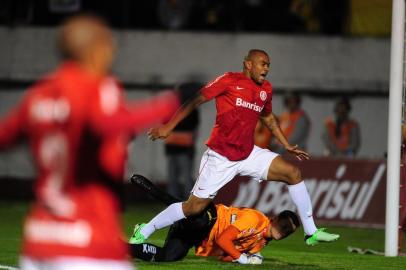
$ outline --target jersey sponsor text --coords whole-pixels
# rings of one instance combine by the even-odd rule
[[[245,101],[241,98],[237,98],[236,101],[236,106],[238,106],[246,108],[253,110],[257,112],[261,112],[263,110],[264,106],[260,106],[255,103],[252,103]]]

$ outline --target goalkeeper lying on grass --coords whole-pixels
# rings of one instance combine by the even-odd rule
[[[215,204],[211,203],[200,215],[181,220],[173,224],[170,228],[163,247],[159,247],[149,243],[144,243],[134,244],[136,232],[143,226],[136,224],[133,235],[129,240],[132,256],[146,261],[165,262],[181,260],[186,256],[190,248],[195,247],[195,254],[198,256],[216,256],[223,261],[234,261],[243,264],[262,264],[262,257],[259,252],[263,249],[270,240],[280,240],[292,234],[300,225],[297,215],[291,211],[285,210],[275,217],[269,218],[262,213],[254,209],[246,208],[228,207],[221,204]],[[174,202],[181,201],[156,188],[149,180],[142,176],[138,175],[134,175],[131,179],[132,183],[142,188],[155,198],[169,205]]]

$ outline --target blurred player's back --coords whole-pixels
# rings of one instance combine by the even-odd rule
[[[107,78],[103,80],[92,78],[85,73],[75,63],[66,63],[58,71],[32,89],[18,112],[18,121],[23,121],[37,164],[39,174],[35,189],[38,202],[26,224],[25,231],[24,253],[29,256],[49,258],[55,255],[78,255],[119,259],[125,259],[127,249],[117,236],[121,234],[117,216],[120,207],[115,195],[114,184],[122,178],[114,179],[115,172],[103,166],[103,161],[110,155],[115,157],[117,166],[123,166],[125,158],[126,141],[119,137],[119,133],[106,136],[98,134],[93,127],[92,121],[96,118],[100,100],[99,89],[105,84],[113,98],[119,96],[119,91],[112,80]],[[42,229],[45,223],[47,230]]]
[[[65,59],[64,63],[53,73],[49,75],[29,90],[22,101],[4,120],[0,120],[0,149],[12,146],[21,139],[27,140],[34,156],[38,173],[34,188],[36,199],[32,209],[25,222],[21,264],[22,269],[36,270],[43,269],[106,269],[123,270],[132,269],[132,265],[127,260],[127,245],[123,240],[119,214],[121,209],[120,200],[120,187],[123,179],[128,141],[134,133],[172,115],[179,105],[178,97],[174,94],[170,93],[128,106],[122,96],[122,90],[116,80],[109,75],[114,49],[111,32],[100,19],[89,16],[77,16],[70,20],[62,27],[59,42],[61,52]]]

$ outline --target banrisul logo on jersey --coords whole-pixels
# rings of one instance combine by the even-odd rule
[[[261,112],[263,110],[264,106],[260,106],[255,103],[252,103],[245,101],[241,98],[237,98],[236,101],[236,106],[238,106],[246,108],[253,110],[257,112]]]
[[[266,92],[262,90],[260,93],[260,97],[262,101],[265,101],[267,97],[267,96]]]
[[[302,175],[312,200],[313,208],[313,215],[317,220],[332,223],[338,225],[354,225],[366,227],[384,227],[385,219],[385,178],[386,165],[384,161],[352,160],[336,160],[320,158],[315,158],[304,163],[296,163],[292,160],[302,171]],[[274,215],[286,209],[293,210],[295,209],[285,184],[277,182],[270,182],[264,181],[260,184],[244,177],[232,181],[219,192],[216,199],[225,204],[255,208],[269,215]]]

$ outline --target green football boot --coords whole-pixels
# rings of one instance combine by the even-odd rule
[[[147,224],[143,223],[141,224],[139,224],[135,225],[133,233],[129,240],[129,243],[132,244],[140,244],[144,243],[146,239],[145,238],[141,233],[141,229]]]
[[[321,229],[317,229],[315,233],[312,235],[306,235],[305,238],[305,243],[310,246],[312,246],[316,245],[320,242],[331,242],[337,240],[340,236],[337,234],[331,234],[324,231],[327,229],[323,228],[319,228]]]

